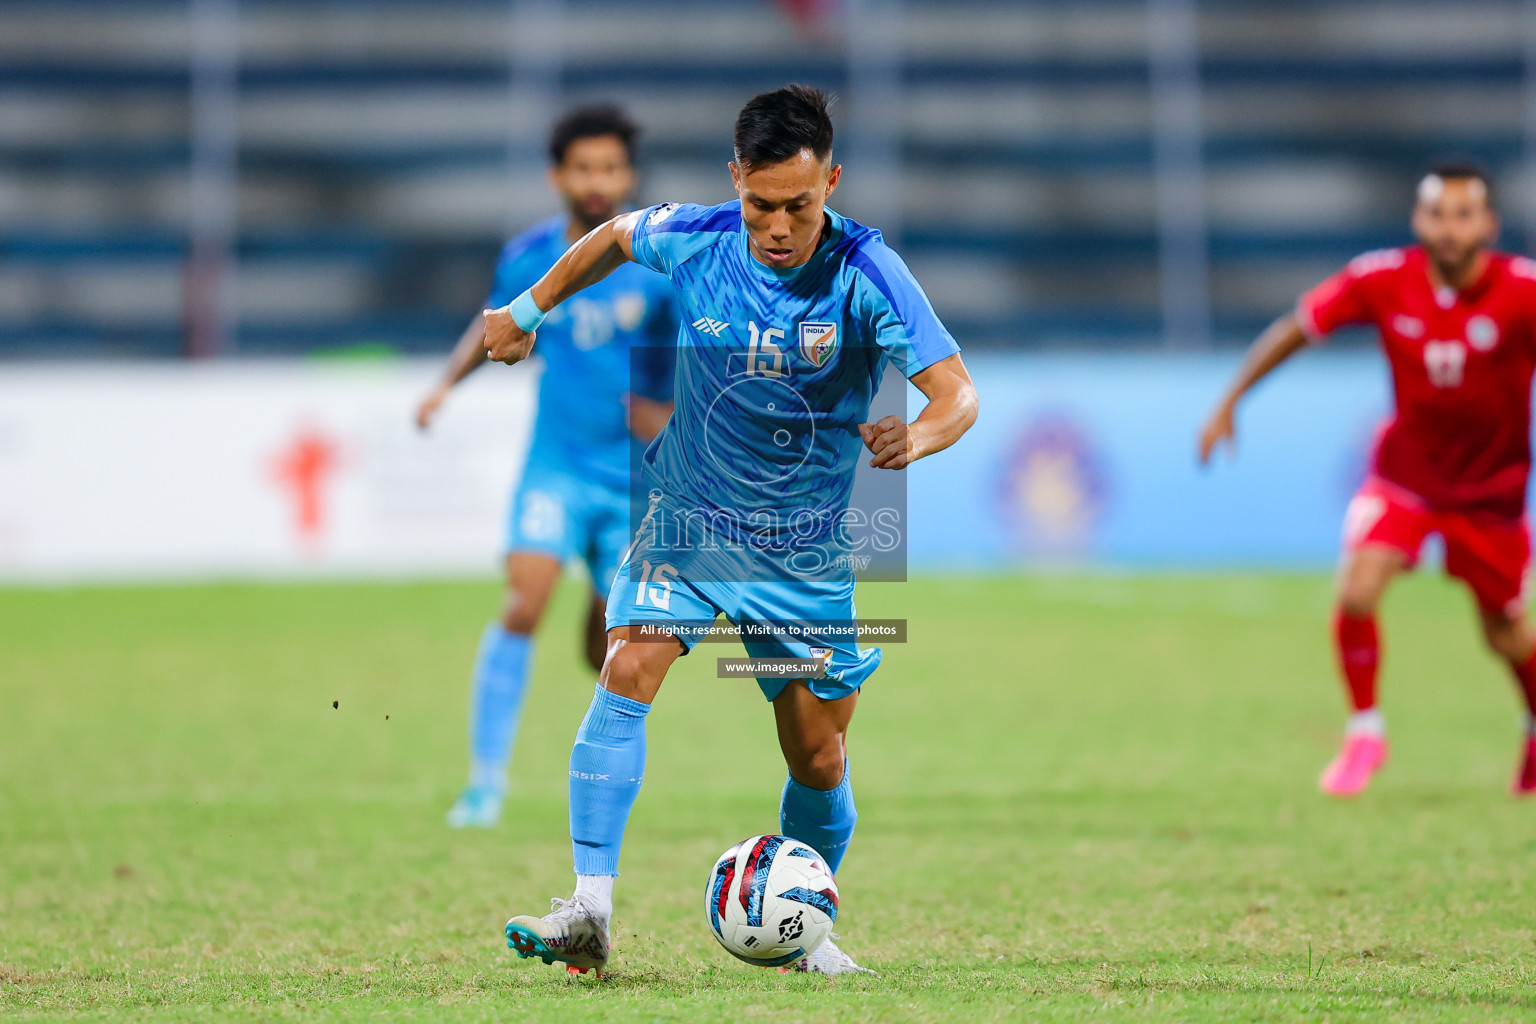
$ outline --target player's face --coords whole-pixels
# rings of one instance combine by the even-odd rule
[[[1493,243],[1498,229],[1497,215],[1490,209],[1485,184],[1477,178],[1445,179],[1431,174],[1421,182],[1412,220],[1413,229],[1418,240],[1436,264],[1447,271],[1468,267],[1483,248]]]
[[[623,142],[617,136],[608,135],[575,139],[568,147],[563,161],[549,171],[550,185],[562,195],[573,218],[589,230],[617,215],[635,187],[635,174]]]
[[[747,165],[729,164],[731,176],[740,200],[751,252],[758,261],[777,269],[787,269],[803,265],[813,255],[823,230],[825,204],[840,180],[841,166],[831,164],[830,158],[818,159],[809,149],[802,149],[796,156],[775,164]]]

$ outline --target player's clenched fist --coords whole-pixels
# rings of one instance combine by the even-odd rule
[[[492,360],[512,364],[527,358],[530,353],[536,337],[536,332],[524,332],[514,320],[509,307],[484,310],[485,330],[484,344]]]
[[[910,431],[907,424],[895,415],[890,415],[873,424],[858,424],[862,439],[873,455],[869,465],[875,468],[901,469],[916,459],[917,454],[911,441]]]

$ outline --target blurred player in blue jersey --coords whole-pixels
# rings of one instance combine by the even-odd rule
[[[595,671],[604,659],[603,598],[630,541],[629,486],[637,439],[650,441],[671,412],[672,344],[678,329],[675,294],[664,276],[638,266],[625,266],[545,320],[540,354],[544,362],[532,440],[523,473],[510,505],[506,542],[506,599],[498,620],[486,627],[474,667],[470,735],[471,772],[468,785],[447,816],[451,827],[490,826],[497,822],[507,784],[507,766],[524,697],[535,634],[563,565],[575,557],[584,561],[594,588],[584,648]],[[509,241],[501,253],[487,305],[504,305],[546,273],[571,244],[623,211],[636,183],[632,152],[637,128],[616,106],[576,108],[551,131],[549,182],[564,200],[568,210]],[[486,361],[484,317],[478,314],[459,339],[443,379],[419,405],[417,423],[426,430],[452,388]]]
[[[854,582],[847,558],[850,497],[857,462],[896,471],[955,442],[975,420],[978,399],[954,343],[906,266],[875,231],[836,214],[825,205],[839,182],[825,95],[795,85],[750,100],[736,121],[731,175],[739,200],[715,207],[665,204],[617,217],[587,235],[506,308],[486,311],[486,343],[493,358],[511,363],[525,357],[559,305],[632,262],[670,276],[682,306],[673,417],[645,453],[641,472],[647,506],[633,546],[608,595],[608,653],[592,703],[578,732],[570,761],[570,825],[577,876],[575,893],[544,917],[513,917],[505,931],[516,952],[584,971],[606,967],[613,884],[625,827],[644,773],[646,716],[670,666],[720,613],[736,624],[802,624],[803,629],[746,641],[748,655],[803,661],[806,677],[757,680],[774,713],[788,774],[780,802],[780,830],[814,848],[835,872],[852,835],[856,818],[844,742],[860,689],[881,657],[829,626],[854,622]],[[893,415],[868,424],[870,403],[887,361],[898,367],[929,400],[910,425]],[[795,966],[830,974],[862,970],[830,940]]]

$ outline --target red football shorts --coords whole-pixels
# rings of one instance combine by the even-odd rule
[[[1470,514],[1430,510],[1419,498],[1382,480],[1370,478],[1350,502],[1344,522],[1344,546],[1350,552],[1369,545],[1385,546],[1403,552],[1412,568],[1417,562],[1424,539],[1432,533],[1440,534],[1445,544],[1445,572],[1466,582],[1482,609],[1512,617],[1523,613],[1526,575],[1531,551],[1530,525],[1527,520],[1508,520],[1477,513]]]

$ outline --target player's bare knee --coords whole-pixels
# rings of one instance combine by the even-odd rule
[[[503,605],[500,620],[503,627],[507,632],[530,635],[536,631],[544,611],[544,601],[513,591],[509,591]]]
[[[1338,603],[1339,611],[1344,615],[1351,618],[1368,618],[1374,615],[1379,603],[1373,595],[1354,594],[1346,591],[1340,595]]]
[[[1494,653],[1511,662],[1519,662],[1525,660],[1519,656],[1523,653],[1516,637],[1507,632],[1491,632],[1484,635],[1489,647]]]
[[[623,696],[629,696],[638,686],[641,676],[641,667],[632,645],[622,642],[609,646],[603,664],[600,669],[600,677],[603,687],[613,693]]]
[[[1500,615],[1484,613],[1482,622],[1485,641],[1491,650],[1508,661],[1522,663],[1531,657],[1532,641],[1521,619],[1510,619]]]
[[[815,749],[802,752],[789,766],[791,775],[800,783],[813,789],[828,790],[836,788],[842,780],[845,768],[845,755],[840,735]]]
[[[1341,583],[1337,599],[1339,611],[1351,618],[1366,618],[1374,615],[1379,607],[1382,589],[1381,583],[1373,576],[1368,574],[1349,574]]]
[[[1395,575],[1407,567],[1400,552],[1373,547],[1369,547],[1350,554],[1342,568],[1337,583],[1337,600],[1339,610],[1348,617],[1365,618],[1375,615],[1382,598]]]
[[[620,640],[610,644],[600,671],[601,683],[606,690],[617,695],[647,703],[653,698],[665,669],[657,665],[648,644],[638,644]]]

